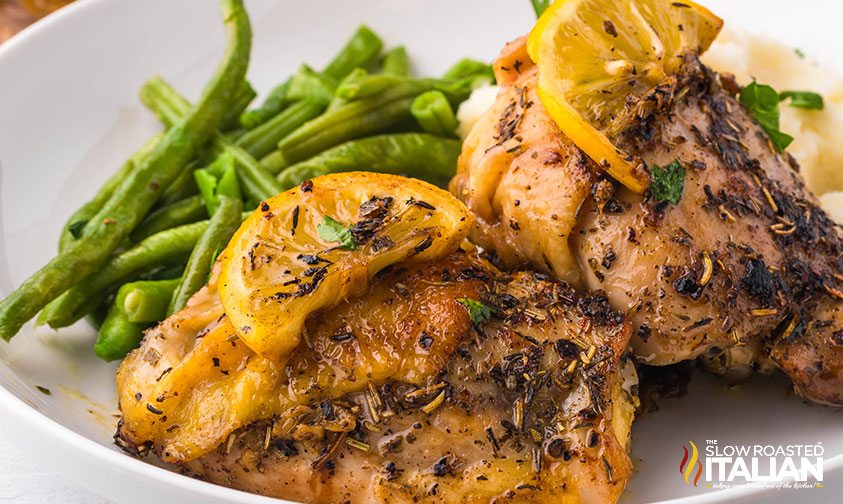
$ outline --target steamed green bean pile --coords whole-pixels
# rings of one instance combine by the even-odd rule
[[[162,77],[151,77],[140,89],[140,100],[159,118],[165,129],[141,146],[63,225],[56,256],[0,303],[0,336],[8,342],[30,318],[57,329],[87,318],[100,330],[94,350],[103,360],[119,360],[139,344],[145,330],[182,308],[208,280],[213,263],[247,215],[263,201],[306,180],[324,174],[358,170],[402,174],[444,185],[455,172],[461,145],[456,135],[456,109],[475,88],[494,81],[490,65],[464,58],[438,78],[413,77],[411,57],[402,45],[385,50],[380,36],[362,25],[325,66],[299,65],[294,73],[281,77],[260,104],[253,104],[257,94],[245,77],[251,48],[251,27],[241,0],[221,0],[227,42],[223,59],[196,102],[192,104]]]

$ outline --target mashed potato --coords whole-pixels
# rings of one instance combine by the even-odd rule
[[[839,224],[843,223],[843,192],[839,191],[831,191],[833,192],[828,192],[820,196],[821,205],[831,219],[835,222]]]
[[[465,139],[473,126],[488,109],[492,106],[496,99],[499,88],[498,86],[488,85],[479,88],[473,91],[468,99],[461,104],[457,111],[458,127],[457,132],[461,139]]]
[[[843,190],[843,142],[838,141],[837,136],[843,132],[843,78],[833,72],[818,66],[806,58],[802,57],[792,48],[769,38],[757,36],[733,29],[726,28],[702,59],[708,65],[718,71],[735,74],[739,83],[744,84],[751,82],[753,77],[760,83],[770,85],[778,91],[790,90],[813,91],[823,95],[826,109],[819,111],[799,109],[781,104],[781,130],[795,138],[788,150],[799,162],[809,188],[817,195]],[[833,200],[843,202],[843,196]],[[843,206],[837,213],[843,216]],[[823,198],[824,203],[832,199]]]
[[[799,161],[809,188],[820,197],[823,206],[836,222],[843,223],[843,141],[838,140],[837,135],[843,134],[843,77],[819,66],[802,56],[793,48],[766,37],[761,37],[727,27],[703,57],[703,61],[715,70],[734,74],[740,84],[749,84],[754,76],[759,83],[771,85],[776,91],[793,90],[817,92],[823,96],[826,108],[821,111],[797,109],[786,104],[781,105],[781,130],[796,138],[787,150]],[[459,121],[458,133],[464,139],[478,118],[493,104],[498,90],[497,86],[488,86],[474,91],[469,99],[460,106],[457,116]]]

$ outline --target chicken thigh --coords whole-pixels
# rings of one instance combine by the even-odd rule
[[[843,291],[841,231],[822,210],[799,176],[797,163],[786,153],[778,153],[765,133],[735,98],[736,85],[702,66],[694,54],[687,56],[679,74],[669,78],[647,97],[651,109],[622,136],[622,148],[654,168],[678,162],[685,172],[684,189],[678,204],[632,193],[598,171],[563,135],[534,94],[537,73],[520,40],[508,45],[494,66],[503,87],[496,103],[473,129],[465,145],[451,190],[478,215],[470,237],[499,256],[508,267],[526,262],[590,289],[605,289],[613,308],[629,315],[633,323],[632,347],[640,361],[662,366],[698,356],[717,357],[735,347],[743,350],[740,365],[761,368],[776,366],[785,372],[802,395],[820,403],[843,404]],[[512,192],[525,194],[518,200],[506,196]],[[512,123],[503,134],[497,130]]]
[[[190,301],[188,308],[149,332],[141,346],[123,364],[117,377],[123,418],[116,437],[120,445],[136,454],[151,451],[209,481],[262,494],[307,502],[368,503],[615,502],[625,487],[633,469],[626,450],[636,399],[636,372],[625,354],[631,332],[629,320],[609,308],[607,298],[599,292],[580,298],[570,286],[533,271],[504,275],[469,251],[460,251],[436,262],[398,264],[380,273],[365,293],[307,321],[304,341],[285,366],[275,366],[245,348],[230,329],[216,295],[216,278]]]

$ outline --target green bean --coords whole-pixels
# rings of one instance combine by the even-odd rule
[[[325,109],[327,104],[324,100],[312,98],[296,102],[270,120],[248,132],[237,140],[236,145],[242,148],[255,157],[262,158],[275,151],[278,142],[293,131],[305,123],[321,114]]]
[[[414,100],[411,107],[411,113],[415,118],[422,130],[428,133],[436,135],[449,137],[454,136],[457,126],[457,120],[453,110],[446,96],[441,91],[433,90],[418,95]]]
[[[328,103],[332,99],[338,82],[333,78],[315,71],[305,64],[302,64],[297,72],[291,79],[288,91],[288,97],[292,100],[299,100],[311,98],[320,99]]]
[[[169,280],[147,281],[138,281],[125,284],[118,290],[117,299],[123,298],[121,307],[126,314],[128,321],[134,323],[156,323],[166,318],[169,304],[173,293],[180,282],[179,278]]]
[[[361,68],[356,68],[346,76],[338,85],[333,98],[330,102],[325,112],[332,112],[335,110],[348,103],[349,100],[343,97],[342,95],[348,95],[354,93],[359,81],[366,79],[369,75],[367,71]]]
[[[141,102],[149,108],[166,127],[170,127],[179,122],[180,119],[190,111],[190,103],[173,90],[169,84],[160,76],[155,75],[149,78],[140,89],[139,96]]]
[[[269,172],[275,174],[279,173],[285,166],[285,162],[283,157],[278,150],[274,150],[269,154],[260,159],[260,164]]]
[[[404,46],[397,46],[386,53],[383,58],[381,68],[382,73],[387,74],[407,77],[411,74],[409,57]]]
[[[117,172],[104,183],[95,196],[76,211],[67,221],[62,231],[59,242],[59,252],[66,250],[77,238],[81,236],[90,219],[97,213],[111,196],[116,188],[149,154],[157,145],[163,137],[163,133],[159,133],[151,138],[126,161]]]
[[[230,142],[236,142],[247,133],[250,131],[244,128],[240,127],[235,129],[225,132],[223,136]]]
[[[445,72],[442,79],[449,80],[457,80],[479,75],[485,75],[494,78],[493,68],[490,64],[471,59],[472,58],[464,58],[456,63]]]
[[[356,33],[341,52],[323,72],[323,74],[331,75],[340,83],[347,80],[352,82],[367,75],[366,69],[374,62],[383,45],[379,37],[362,24]],[[328,106],[328,112],[333,110],[344,104],[347,100],[339,96],[335,96]],[[273,159],[270,166],[277,166],[279,170],[283,163],[279,164],[277,159]],[[339,66],[343,66],[342,71],[336,70]],[[347,62],[340,64],[339,62],[344,60]]]
[[[415,97],[423,92],[438,88],[456,105],[467,98],[471,91],[469,82],[447,83],[433,79],[416,79],[396,78],[402,81],[378,94],[349,102],[310,121],[283,139],[278,146],[281,166],[285,166],[310,158],[329,148],[357,138],[394,131],[413,122],[410,108]],[[378,77],[397,78],[392,76],[371,76]]]
[[[99,330],[97,341],[94,347],[94,353],[100,358],[108,362],[124,358],[132,350],[138,347],[143,337],[143,332],[149,324],[142,323],[133,323],[129,321],[125,312],[122,308],[119,295],[112,304]]]
[[[242,148],[232,145],[228,145],[225,149],[233,155],[238,177],[240,181],[244,195],[251,201],[260,201],[268,199],[282,192],[281,188],[272,173],[270,172]]]
[[[171,314],[184,308],[189,298],[206,283],[216,254],[226,246],[241,223],[241,216],[243,205],[239,198],[233,198],[220,194],[220,205],[211,218],[210,223],[191,254],[178,286],[172,296],[168,312]]]
[[[137,347],[142,339],[144,330],[151,324],[165,319],[170,297],[179,280],[164,280],[162,281],[142,281],[125,284],[119,289],[116,296],[99,328],[97,343],[94,348],[95,354],[106,361],[121,359],[130,351]]]
[[[302,181],[325,174],[358,170],[364,167],[368,171],[408,175],[428,179],[452,177],[455,173],[457,160],[461,150],[460,141],[418,133],[400,134],[375,136],[345,143],[324,152],[310,159],[290,166],[279,174],[278,179],[285,190],[299,185]]]
[[[386,90],[400,84],[412,81],[406,77],[388,74],[380,74],[370,75],[362,69],[357,69],[339,84],[336,90],[335,95],[346,102],[369,97],[382,93]]]
[[[100,269],[112,253],[123,241],[159,198],[162,188],[170,184],[218,127],[223,114],[244,77],[248,63],[251,41],[251,32],[247,16],[241,0],[221,0],[228,42],[224,60],[203,92],[198,103],[185,118],[168,131],[152,153],[118,186],[99,212],[93,217],[80,238],[41,269],[30,277],[15,291],[0,303],[0,337],[8,341],[19,331],[23,324],[34,316],[47,304],[76,283]]]
[[[289,80],[272,89],[261,106],[255,109],[244,111],[239,118],[241,126],[249,130],[255,128],[276,115],[289,105],[290,101],[287,96],[289,84]]]
[[[366,68],[376,60],[382,49],[383,43],[379,36],[372,31],[365,25],[361,25],[343,48],[327,66],[322,73],[339,82],[357,67]]]
[[[488,85],[494,85],[496,81],[492,65],[468,58],[464,58],[452,66],[443,76],[443,81],[450,81],[454,83],[458,86],[463,86],[467,85],[472,90]]]
[[[193,172],[202,165],[202,159],[200,158],[192,161],[187,165],[173,182],[164,190],[158,203],[161,206],[169,206],[187,198],[198,194],[198,188],[196,185]]]
[[[202,196],[196,195],[157,209],[145,217],[131,235],[132,241],[138,242],[152,235],[165,230],[187,224],[193,223],[208,217],[208,213]]]
[[[234,164],[234,158],[230,151],[226,151],[221,155],[208,167],[194,173],[208,215],[213,216],[220,204],[220,197],[225,196],[233,198],[242,199]]]
[[[92,327],[99,331],[107,316],[109,305],[108,301],[104,301],[91,311],[85,318]]]
[[[159,119],[167,127],[171,127],[190,111],[190,103],[173,90],[160,76],[153,76],[142,86],[139,95],[141,100]],[[216,155],[214,149],[205,147],[206,152],[190,162],[170,185],[164,190],[159,201],[159,206],[167,206],[199,193],[193,173],[199,168],[210,162],[207,157]]]
[[[231,103],[229,107],[225,112],[221,121],[219,130],[227,132],[240,126],[239,118],[241,114],[257,96],[256,92],[248,81],[244,80],[240,88]]]
[[[383,45],[379,37],[366,27],[361,26],[343,48],[321,73],[339,82],[356,67],[368,67],[377,57]],[[290,79],[272,89],[263,104],[258,108],[244,112],[240,117],[240,124],[247,129],[254,129],[277,115],[290,105],[292,101],[288,94],[290,83]]]
[[[272,173],[268,171],[246,151],[226,140],[224,136],[217,132],[211,137],[211,152],[217,156],[228,151],[234,156],[235,164],[243,192],[248,199],[255,201],[259,201],[267,199],[281,192],[280,188]],[[140,94],[145,104],[157,113],[161,110],[171,110],[175,113],[185,110],[189,107],[189,103],[170,86],[167,82],[160,78],[153,78],[144,83],[144,91]]]
[[[185,257],[183,262],[172,265],[159,265],[145,271],[138,276],[138,280],[164,280],[177,279],[182,275],[186,262],[187,257]]]
[[[419,93],[435,89],[444,93],[452,103],[457,104],[466,99],[472,90],[479,86],[475,81],[485,79],[485,76],[471,76],[461,79],[453,80],[422,78],[417,78],[388,74],[378,74],[370,75],[361,69],[357,69],[338,85],[335,93],[336,97],[343,98],[346,102],[372,97],[383,93],[392,88],[413,89]]]
[[[353,102],[338,109],[331,113],[325,114],[305,124],[279,143],[278,150],[284,166],[309,158],[325,150],[350,140],[399,129],[402,124],[410,124],[412,120],[409,110],[413,100],[411,96],[393,100],[370,99]]]
[[[70,326],[91,310],[95,301],[121,284],[133,280],[145,271],[155,266],[179,264],[186,259],[208,226],[208,220],[171,229],[152,235],[130,249],[112,257],[96,272],[84,278],[46,306],[39,317],[39,323],[46,323],[55,328]]]

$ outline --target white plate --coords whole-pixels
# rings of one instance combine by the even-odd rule
[[[92,194],[92,189],[159,127],[136,99],[139,86],[152,74],[164,75],[188,96],[195,97],[220,56],[223,35],[215,0],[84,0],[38,23],[0,48],[0,290],[5,294],[54,255],[57,234],[66,217]],[[688,397],[663,402],[661,412],[647,416],[634,426],[636,476],[623,500],[631,503],[687,497],[684,502],[771,501],[839,502],[843,487],[843,431],[837,410],[804,404],[795,397],[783,398],[786,382],[760,378],[730,391],[711,378],[698,376]],[[113,380],[114,366],[97,361],[90,350],[95,333],[83,323],[59,333],[27,327],[10,344],[0,343],[0,402],[0,435],[12,438],[70,477],[113,500],[126,503],[171,502],[278,502],[203,483],[125,456],[111,445],[116,401]],[[534,19],[527,0],[328,0],[304,2],[255,0],[247,1],[256,32],[249,79],[264,92],[305,61],[318,66],[326,61],[360,22],[367,22],[391,44],[406,44],[419,74],[436,74],[464,55],[491,60],[505,42],[527,31]],[[782,492],[746,490],[713,491],[687,485],[677,472],[683,444],[692,439],[701,447],[707,439],[746,443],[823,443],[825,450],[825,488]],[[826,1],[708,0],[714,11],[755,32],[772,34],[841,71],[839,22],[841,9]],[[35,385],[51,388],[52,396],[39,393]]]

